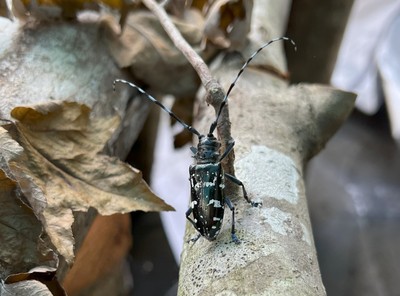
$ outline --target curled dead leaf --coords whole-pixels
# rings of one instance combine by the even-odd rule
[[[4,0],[0,0],[0,17],[4,17],[8,18],[12,20],[13,18],[11,11],[11,7],[9,7],[9,5],[8,1]]]
[[[199,80],[196,73],[185,57],[175,46],[160,24],[158,19],[150,12],[146,11],[136,11],[128,15],[124,29],[120,35],[114,31],[115,25],[112,18],[104,19],[103,24],[108,47],[114,59],[121,68],[129,68],[137,81],[141,81],[155,90],[164,93],[168,93],[182,97],[183,96],[192,95],[197,89],[199,84]],[[203,28],[202,18],[197,11],[186,11],[191,16],[187,16],[183,19],[177,19],[171,17],[174,23],[187,41],[192,45],[199,45],[201,41]]]
[[[190,7],[197,9],[203,12],[206,12],[209,8],[211,4],[210,2],[214,2],[210,0],[192,0],[190,4]]]
[[[25,296],[36,295],[40,296],[44,295],[61,296],[65,296],[66,294],[64,290],[59,283],[56,277],[56,269],[43,266],[39,266],[30,270],[28,272],[10,275],[5,281],[0,283],[0,295],[18,295]]]
[[[206,40],[221,48],[229,48],[233,50],[241,48],[245,45],[248,33],[250,32],[252,10],[253,8],[253,0],[218,0],[213,3],[206,16],[204,28],[204,33]]]
[[[90,0],[50,0],[42,1],[22,0],[18,0],[23,4],[25,9],[29,11],[29,13],[37,18],[41,19],[64,18],[70,19],[75,18],[78,13],[79,12],[86,9],[99,10],[99,5],[102,4],[110,7],[116,9],[121,9],[125,7],[125,1],[121,0],[100,0],[96,1]]]
[[[0,295],[5,296],[16,296],[14,295],[28,296],[32,295],[39,296],[55,296],[51,292],[46,285],[36,280],[30,280],[28,281],[23,281],[15,283],[10,284],[6,284],[0,281]]]
[[[74,220],[73,211],[79,211],[85,212],[94,207],[101,215],[109,215],[117,213],[125,213],[138,210],[147,211],[160,211],[174,209],[152,193],[148,186],[142,179],[140,171],[135,169],[115,158],[100,154],[111,135],[119,122],[118,117],[100,118],[91,118],[89,107],[75,102],[53,102],[32,107],[15,107],[11,114],[18,122],[3,125],[11,139],[23,147],[23,152],[9,159],[2,164],[3,171],[9,172],[27,199],[35,214],[41,221],[46,232],[59,253],[65,257],[67,262],[72,262],[74,257],[74,239],[71,227]],[[8,149],[2,145],[2,150]]]
[[[33,212],[18,196],[17,184],[6,176],[4,172],[0,170],[0,240],[1,244],[0,253],[0,279],[4,279],[11,274],[25,272],[39,265],[46,265],[55,268],[58,264],[58,260],[56,254],[46,247],[44,243],[40,238],[42,231],[42,226],[39,220],[35,216]],[[0,142],[4,139],[7,131],[0,127]]]

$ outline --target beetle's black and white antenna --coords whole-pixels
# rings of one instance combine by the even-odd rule
[[[195,163],[189,167],[191,190],[191,205],[186,213],[186,217],[199,233],[198,237],[203,236],[210,241],[215,240],[221,229],[221,225],[224,214],[224,206],[227,205],[231,211],[232,215],[231,237],[233,242],[240,243],[235,233],[235,209],[230,199],[224,193],[225,179],[229,180],[242,188],[243,196],[246,201],[254,207],[258,207],[261,203],[250,200],[242,182],[234,176],[224,172],[222,166],[221,162],[233,149],[235,141],[231,141],[222,154],[220,152],[221,143],[213,134],[218,123],[222,110],[227,104],[228,97],[240,76],[251,61],[261,50],[273,43],[281,40],[290,41],[296,50],[296,46],[293,40],[287,37],[281,37],[272,40],[263,45],[255,52],[250,57],[245,63],[230,86],[224,98],[219,107],[215,120],[210,127],[209,133],[205,135],[200,134],[197,130],[184,122],[169,109],[156,99],[134,83],[121,79],[114,80],[113,87],[115,92],[116,83],[121,83],[126,84],[136,89],[147,97],[152,102],[160,107],[178,122],[186,129],[197,136],[199,140],[197,147],[190,147],[194,155]]]
[[[228,97],[236,83],[239,78],[249,64],[258,53],[273,43],[281,40],[288,41],[294,46],[294,49],[296,52],[297,48],[295,42],[291,39],[287,37],[278,37],[280,38],[273,39],[261,46],[258,50],[253,53],[243,65],[233,82],[231,84],[219,108],[215,121],[211,124],[210,128],[209,133],[212,134],[217,126],[219,118],[221,114],[223,108],[227,103]]]
[[[116,83],[121,83],[126,84],[136,89],[154,103],[159,106],[165,111],[172,117],[176,120],[186,129],[199,137],[202,135],[193,127],[188,125],[184,122],[175,114],[168,108],[145,91],[140,87],[131,82],[121,79],[115,79],[113,82],[113,90],[115,91],[116,87]]]
[[[234,80],[231,84],[224,98],[219,107],[215,121],[211,124],[210,129],[208,134],[213,134],[218,123],[221,114],[224,107],[227,103],[228,97],[239,78],[241,76],[245,69],[257,54],[270,45],[275,42],[283,40],[288,41],[293,45],[295,50],[297,49],[295,42],[291,39],[287,37],[278,37],[280,38],[273,39],[263,45],[249,57],[247,61],[243,65]],[[200,138],[201,134],[193,127],[188,125],[184,122],[175,114],[168,108],[145,91],[140,87],[133,83],[122,79],[115,79],[113,83],[114,92],[116,87],[116,83],[121,83],[126,84],[136,89],[154,103],[159,106],[182,125],[186,129]]]

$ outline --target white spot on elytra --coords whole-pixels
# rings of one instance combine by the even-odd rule
[[[210,187],[215,186],[215,183],[211,182],[204,182],[203,185],[205,187]]]
[[[221,205],[220,201],[212,199],[211,199],[208,204],[209,205],[210,205],[214,204],[214,208],[220,208],[221,206]]]

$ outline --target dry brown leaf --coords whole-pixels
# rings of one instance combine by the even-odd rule
[[[12,19],[11,10],[11,8],[9,6],[9,1],[5,0],[0,0],[0,17],[5,17],[11,19]]]
[[[18,120],[15,124],[4,125],[12,139],[21,145],[25,151],[7,162],[4,171],[9,171],[28,200],[36,215],[41,221],[46,232],[59,253],[65,257],[68,262],[72,262],[74,257],[73,247],[74,239],[71,226],[74,221],[73,211],[86,211],[90,208],[95,208],[101,215],[109,215],[117,213],[125,213],[137,210],[152,211],[172,210],[172,208],[152,193],[146,183],[142,180],[140,171],[135,169],[115,158],[99,154],[115,129],[119,121],[118,117],[104,118],[90,118],[90,110],[87,106],[74,102],[53,102],[32,107],[17,107],[13,109],[11,115]],[[1,143],[3,149],[9,149]]]
[[[213,1],[211,0],[192,0],[189,7],[197,9],[203,12],[207,11],[211,5]]]
[[[26,296],[37,295],[42,295],[65,296],[66,294],[64,290],[59,283],[56,277],[56,272],[54,268],[40,266],[32,269],[28,272],[10,275],[4,282],[5,283],[1,282],[0,291],[0,295],[16,295]]]
[[[136,11],[129,15],[121,35],[110,28],[115,28],[112,18],[104,19],[104,26],[106,29],[107,43],[113,57],[121,68],[129,67],[136,80],[143,82],[155,90],[180,96],[192,95],[198,87],[199,81],[196,73],[185,57],[175,46],[160,24],[158,19],[151,13],[147,11]],[[186,12],[192,15],[180,20],[171,17],[177,27],[187,41],[193,45],[200,44],[202,36],[203,27],[202,18],[198,12],[193,10]]]
[[[98,5],[101,4],[105,5],[114,9],[120,9],[122,10],[125,6],[125,1],[121,0],[38,0],[34,1],[30,0],[17,0],[22,2],[25,7],[30,13],[36,17],[43,19],[56,17],[57,18],[63,17],[66,18],[75,18],[77,13],[85,9],[98,9]]]
[[[40,238],[42,231],[42,226],[39,220],[35,216],[32,210],[19,199],[16,183],[10,179],[0,169],[0,240],[1,244],[0,253],[0,279],[4,279],[11,274],[15,273],[26,272],[35,267],[41,265],[47,265],[51,267],[56,267],[58,263],[57,256],[49,249],[45,247],[44,243]],[[4,143],[2,140],[7,136],[5,130],[0,127],[0,141]]]
[[[229,48],[233,50],[236,49],[241,48],[245,45],[248,34],[250,30],[252,9],[253,7],[253,0],[217,0],[211,7],[207,14],[204,29],[204,33],[206,40],[221,48]]]
[[[274,1],[254,1],[253,11],[251,25],[251,30],[248,36],[248,45],[244,48],[240,50],[243,58],[246,59],[263,45],[272,39],[284,36],[287,20],[287,13],[289,10],[290,2]],[[258,53],[256,58],[254,58],[249,66],[251,67],[263,69],[273,73],[287,80],[289,75],[288,73],[285,55],[281,53],[284,51],[284,42],[277,42]],[[288,42],[289,50],[294,50],[294,49]]]
[[[24,19],[25,19],[26,15],[26,10],[21,0],[0,0],[0,17],[4,17],[14,21],[15,18]]]
[[[0,281],[0,295],[5,296],[13,296],[17,295],[22,296],[54,296],[47,287],[46,285],[36,280],[31,280],[27,281],[24,281],[11,284],[6,284]]]

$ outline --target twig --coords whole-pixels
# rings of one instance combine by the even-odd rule
[[[182,36],[165,11],[158,3],[153,0],[142,0],[148,9],[152,11],[159,20],[161,24],[177,48],[184,54],[187,59],[192,65],[198,74],[204,86],[207,87],[213,79],[209,69],[205,63],[202,59],[193,49],[188,43]]]
[[[163,8],[158,3],[153,0],[142,0],[146,7],[158,18],[160,23],[175,45],[183,54],[198,74],[207,92],[206,100],[208,104],[211,104],[217,112],[224,98],[225,94],[223,89],[217,80],[213,78],[211,72],[206,64],[203,60],[194,50],[183,37]],[[224,149],[232,139],[231,136],[229,114],[228,108],[224,108],[219,119],[219,123],[217,128],[222,144],[222,149]],[[225,164],[230,164],[224,169],[229,173],[234,174],[233,163],[234,157],[233,150],[230,155],[225,160]]]

